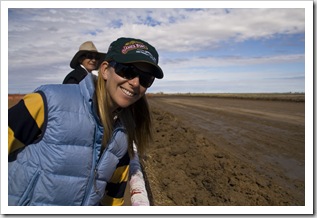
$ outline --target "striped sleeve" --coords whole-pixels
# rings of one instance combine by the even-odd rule
[[[103,206],[122,206],[124,203],[124,195],[128,180],[129,172],[129,164],[130,160],[128,152],[127,152],[119,162],[115,171],[111,179],[106,188],[105,196],[102,200],[100,204]]]
[[[9,154],[33,142],[40,136],[41,132],[41,128],[43,127],[45,114],[44,103],[42,96],[38,93],[26,94],[23,99],[14,106],[9,109],[8,114],[8,150]]]

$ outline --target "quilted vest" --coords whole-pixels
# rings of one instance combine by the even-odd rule
[[[117,126],[108,145],[106,150],[101,154],[101,144],[103,129],[94,111],[92,99],[94,91],[93,75],[89,74],[79,85],[75,84],[67,85],[47,85],[39,87],[36,91],[40,93],[44,98],[46,127],[43,132],[42,136],[33,144],[28,145],[17,155],[17,159],[13,162],[9,162],[9,180],[8,184],[9,200],[9,205],[44,205],[63,206],[98,205],[104,194],[105,187],[110,180],[115,169],[119,161],[127,152],[127,140],[125,132],[122,126]]]

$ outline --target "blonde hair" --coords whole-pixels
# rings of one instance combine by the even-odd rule
[[[118,114],[118,118],[121,122],[126,130],[128,141],[128,149],[130,156],[134,156],[133,147],[133,141],[137,147],[138,152],[139,156],[145,154],[146,149],[152,140],[151,117],[148,103],[145,95],[138,100],[138,101],[131,105],[126,108],[122,108]],[[98,74],[99,75],[95,85],[96,89],[95,91],[97,100],[99,116],[104,129],[102,144],[105,149],[112,135],[114,124],[114,120],[112,112],[110,109],[110,102],[111,98],[109,94],[106,89],[106,82],[101,75],[100,71]]]

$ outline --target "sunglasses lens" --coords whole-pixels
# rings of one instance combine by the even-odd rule
[[[139,81],[142,86],[147,88],[151,86],[154,81],[155,77],[154,79],[154,76],[148,75],[149,74],[140,73],[139,77]]]
[[[117,74],[122,77],[129,80],[134,78],[138,75],[132,70],[134,69],[130,66],[128,66],[121,64],[116,64],[115,70],[116,74]]]
[[[89,53],[84,56],[88,59],[92,59],[99,60],[100,59],[98,55],[99,54]]]
[[[111,64],[111,66],[113,66],[115,70],[115,73],[121,77],[129,80],[139,76],[139,80],[140,84],[141,85],[146,88],[150,87],[154,81],[155,77],[145,72],[143,72],[136,68],[135,66],[131,65],[126,65],[118,63]]]

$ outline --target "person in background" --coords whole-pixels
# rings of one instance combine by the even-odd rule
[[[155,48],[147,42],[140,39],[122,37],[111,43],[106,56],[100,65],[97,78],[94,74],[89,74],[77,85],[67,84],[54,84],[41,86],[32,93],[28,94],[16,105],[9,109],[8,130],[8,149],[9,153],[8,174],[8,205],[50,205],[55,206],[106,205],[124,205],[124,194],[128,178],[130,158],[134,157],[136,148],[139,154],[144,154],[152,138],[150,110],[145,95],[148,88],[153,84],[154,80],[163,78],[163,72],[158,63],[159,56]]]
[[[97,70],[99,66],[100,60],[104,58],[105,54],[103,53],[98,52],[95,46],[92,41],[87,41],[80,45],[79,50],[74,56],[71,61],[70,63],[70,67],[74,69],[74,70],[69,73],[63,80],[63,84],[78,84],[88,73],[92,73],[93,70]]]

